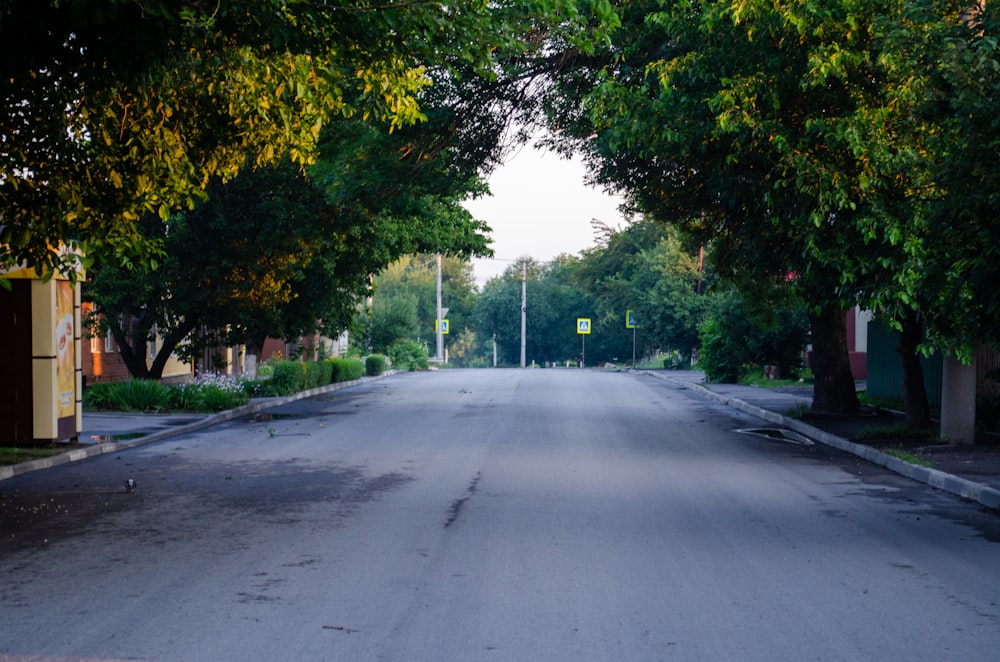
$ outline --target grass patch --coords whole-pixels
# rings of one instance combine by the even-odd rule
[[[924,467],[931,468],[934,466],[932,462],[924,458],[902,450],[900,449],[891,448],[882,450],[887,454],[912,464]]]
[[[861,429],[854,437],[855,441],[869,442],[874,441],[887,441],[903,439],[928,443],[939,443],[932,430],[918,429],[911,428],[902,424],[897,425],[873,426]]]
[[[801,420],[810,409],[809,405],[805,403],[801,403],[783,413],[785,417]]]
[[[778,379],[769,379],[765,377],[763,368],[758,368],[749,371],[741,376],[738,383],[742,385],[753,386],[765,388],[771,388],[793,386],[813,386],[813,375],[811,371],[807,369],[800,369],[793,377]]]
[[[45,447],[33,448],[9,447],[0,447],[0,465],[13,465],[37,459],[47,458],[62,452],[62,449]]]
[[[861,404],[877,409],[881,409],[895,411],[905,411],[905,404],[900,400],[890,398],[872,397],[865,393],[858,393],[858,399]]]

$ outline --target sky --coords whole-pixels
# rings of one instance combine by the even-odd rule
[[[554,153],[528,145],[513,154],[489,177],[489,185],[493,195],[464,203],[472,215],[492,228],[494,260],[473,259],[476,283],[481,286],[491,277],[501,274],[513,262],[526,255],[543,262],[565,253],[573,255],[596,244],[591,222],[593,218],[613,227],[623,226],[625,219],[617,209],[620,200],[584,183],[586,168],[579,159],[567,160]]]

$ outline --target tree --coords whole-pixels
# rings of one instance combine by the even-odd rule
[[[602,346],[605,339],[597,322],[597,303],[590,294],[577,285],[573,270],[577,263],[577,259],[563,255],[543,267],[535,280],[529,278],[527,285],[527,360],[545,365],[568,361],[586,360],[590,365],[609,359],[606,347]],[[582,356],[583,341],[577,331],[576,323],[578,318],[591,318],[594,325],[592,332],[586,339],[588,347],[586,356]]]
[[[846,352],[843,308],[859,300],[859,283],[881,259],[880,246],[861,230],[859,220],[867,217],[873,201],[860,194],[869,172],[859,144],[849,139],[852,122],[888,107],[882,92],[886,74],[882,58],[891,57],[873,29],[877,21],[898,11],[899,3],[758,2],[631,3],[622,11],[623,27],[604,57],[584,61],[579,71],[565,82],[552,105],[552,122],[565,133],[564,149],[584,148],[597,181],[626,195],[632,205],[664,222],[675,223],[711,248],[717,272],[738,282],[782,284],[799,291],[811,312],[816,378],[813,408],[850,412],[858,407]]]
[[[893,293],[916,311],[927,327],[926,345],[968,359],[977,340],[1000,344],[1000,296],[995,287],[1000,259],[995,239],[1000,230],[994,209],[1000,192],[1000,179],[990,164],[1000,155],[1000,137],[993,100],[1000,89],[1000,47],[995,38],[1000,22],[1000,7],[990,2],[930,2],[915,0],[909,3],[896,21],[883,25],[884,37],[895,51],[893,99],[909,111],[906,117],[892,116],[891,128],[896,132],[895,150],[875,153],[873,187],[898,178],[908,183],[907,200],[913,211],[904,217],[882,208],[881,227],[868,226],[869,233],[879,233],[898,250]]]
[[[418,156],[399,158],[410,137],[353,120],[344,120],[323,142],[320,160],[310,177],[291,164],[249,171],[227,183],[215,179],[208,188],[208,199],[189,212],[174,215],[166,225],[147,216],[144,230],[164,245],[164,257],[157,270],[138,269],[124,276],[114,262],[97,262],[91,296],[131,360],[127,362],[133,375],[158,377],[167,358],[193,328],[226,329],[226,344],[247,344],[247,356],[256,355],[267,337],[294,338],[317,330],[333,334],[347,327],[360,298],[368,293],[370,275],[404,254],[422,250],[439,250],[465,256],[487,252],[484,224],[474,220],[453,197],[478,188],[477,180],[447,179],[439,171],[451,169],[448,150],[433,158],[423,157],[407,172],[406,185],[378,186],[379,181]],[[160,353],[147,371],[145,347],[156,331],[161,334]],[[118,319],[144,320],[133,325],[133,338],[128,338]],[[190,353],[200,349],[196,338],[185,347]],[[142,297],[133,289],[143,282]]]
[[[325,327],[335,331],[345,327],[354,300],[368,287],[363,275],[351,270],[350,248],[338,240],[337,226],[320,193],[292,164],[249,172],[226,184],[217,181],[209,186],[209,200],[187,213],[174,215],[166,224],[147,216],[144,230],[163,242],[164,256],[157,269],[122,270],[114,263],[96,262],[86,292],[117,339],[130,372],[135,377],[159,378],[167,358],[187,340],[182,349],[188,357],[201,351],[205,343],[216,340],[223,344],[247,344],[247,354],[256,356],[267,337],[297,337]],[[146,344],[156,336],[159,350],[147,370]],[[197,329],[221,330],[221,338],[188,334]]]
[[[371,349],[377,352],[384,353],[397,342],[419,340],[420,332],[417,310],[418,306],[416,297],[405,292],[376,297],[371,308],[368,339]]]
[[[417,254],[402,258],[390,265],[375,277],[373,302],[377,302],[380,298],[405,294],[413,297],[417,306],[417,325],[424,338],[434,336],[436,315],[436,257],[429,254]],[[460,258],[442,257],[442,298],[444,307],[448,308],[449,331],[456,336],[466,329],[470,329],[475,301],[475,286],[471,262]]]
[[[598,314],[602,335],[613,339],[606,348],[608,358],[631,356],[633,335],[624,325],[625,310],[632,309],[640,323],[637,352],[650,354],[663,350],[675,350],[688,359],[698,340],[698,328],[703,308],[703,299],[698,292],[698,283],[703,277],[697,260],[684,245],[677,230],[646,217],[620,230],[604,227],[597,247],[584,251],[575,272],[578,286],[592,294],[598,301]]]
[[[477,333],[496,341],[499,362],[503,364],[518,364],[520,355],[520,347],[521,278],[520,267],[510,265],[502,275],[493,277],[486,283],[477,297],[475,311]]]
[[[701,327],[701,348],[699,363],[710,382],[737,382],[753,370],[768,364],[776,366],[782,376],[795,378],[802,366],[802,354],[805,348],[808,334],[808,320],[801,306],[783,299],[780,292],[776,292],[779,298],[769,300],[770,305],[764,305],[758,300],[746,301],[738,291],[730,287],[723,287],[709,296],[707,303],[708,310]]]
[[[475,74],[495,80],[500,61],[539,47],[545,37],[584,48],[597,24],[589,21],[594,11],[606,18],[614,15],[607,1],[533,0],[498,3],[479,0],[457,3],[411,2],[377,5],[361,0],[317,3],[247,0],[207,3],[197,0],[1,0],[0,5],[0,98],[5,112],[0,113],[0,199],[2,263],[72,271],[76,257],[57,250],[61,243],[121,264],[156,263],[160,248],[141,227],[148,213],[165,221],[180,210],[192,209],[214,177],[227,182],[243,169],[291,160],[302,165],[314,161],[323,128],[344,117],[381,121],[395,130],[425,119],[420,100],[434,76]]]
[[[898,12],[877,22],[875,29],[885,46],[880,62],[886,71],[884,108],[861,116],[844,132],[857,152],[866,154],[862,193],[871,203],[872,212],[861,226],[867,240],[882,246],[881,265],[889,275],[875,281],[871,297],[882,318],[900,331],[908,425],[930,427],[930,418],[917,351],[941,350],[945,355],[945,398],[942,403],[942,435],[971,442],[974,437],[974,402],[975,370],[959,363],[971,361],[976,342],[1000,343],[995,283],[997,256],[992,238],[998,230],[992,209],[997,190],[996,175],[982,165],[997,157],[998,140],[991,99],[1000,88],[1000,51],[994,38],[998,17],[994,2],[929,2],[915,0],[903,3]],[[947,383],[956,372],[965,373],[968,392],[960,394]]]
[[[580,359],[581,341],[576,331],[576,318],[593,318],[596,306],[592,297],[578,287],[571,271],[576,259],[563,256],[548,264],[543,264],[526,257],[509,266],[502,275],[489,280],[478,297],[476,305],[477,332],[485,337],[496,338],[501,362],[518,363],[520,359],[521,337],[521,318],[522,264],[527,272],[526,295],[526,332],[525,341],[526,361],[544,364]],[[588,362],[600,360],[588,351]]]

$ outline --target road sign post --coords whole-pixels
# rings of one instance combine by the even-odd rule
[[[582,342],[581,359],[580,368],[584,367],[585,363],[585,337],[591,333],[591,318],[577,318],[577,333],[581,336]]]
[[[626,312],[626,329],[632,329],[633,335],[632,369],[635,369],[636,357],[636,330],[638,326],[636,317],[634,312],[630,308]]]

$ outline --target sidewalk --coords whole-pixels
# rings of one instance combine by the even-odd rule
[[[864,429],[901,426],[905,421],[900,414],[819,415],[808,412],[812,399],[812,386],[768,388],[730,384],[704,384],[704,373],[697,371],[667,371],[657,370],[644,373],[677,384],[769,422],[775,427],[784,428],[865,459],[902,475],[995,509],[1000,508],[1000,444],[960,445],[913,443],[900,447],[898,442],[855,442],[851,439]],[[932,467],[925,467],[905,461],[882,450],[894,447],[932,463]]]

